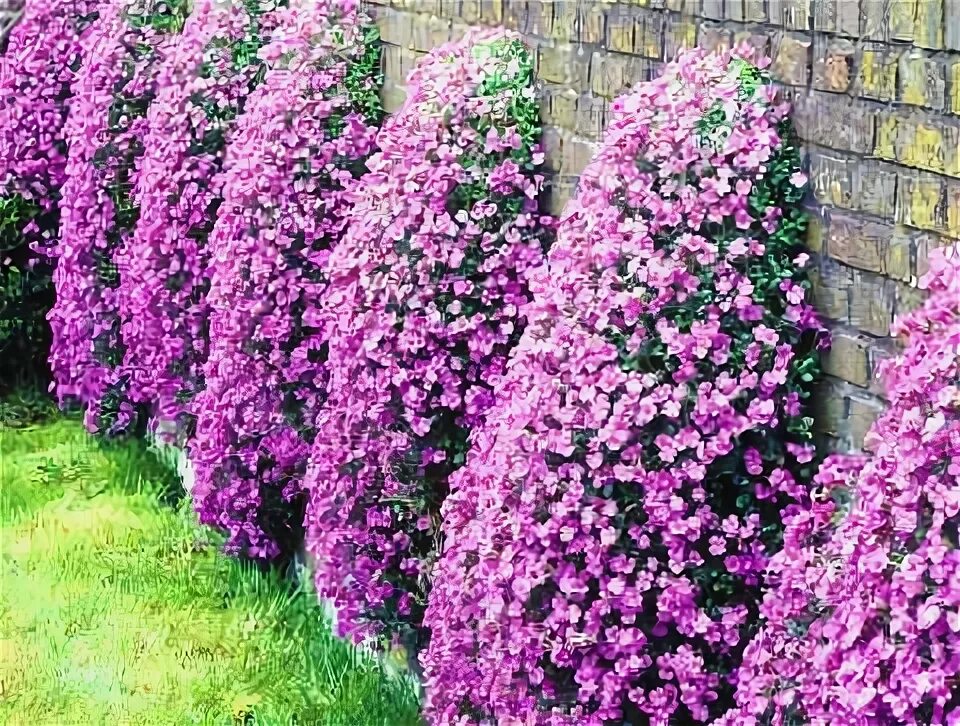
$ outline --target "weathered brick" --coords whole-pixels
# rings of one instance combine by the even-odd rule
[[[954,114],[960,115],[960,57],[953,56],[956,60],[951,60],[947,66],[947,73],[949,80],[948,110]]]
[[[945,34],[944,39],[946,47],[955,50],[960,50],[960,23],[957,23],[955,19],[960,17],[960,0],[945,0],[945,18],[950,19],[945,24]]]
[[[948,180],[945,186],[945,212],[946,222],[945,231],[951,238],[960,239],[960,182],[953,180]]]
[[[865,159],[857,165],[856,174],[854,178],[854,206],[862,212],[867,212],[878,217],[891,218],[896,210],[897,180],[897,170],[894,165],[872,159]]]
[[[381,92],[381,98],[385,112],[393,113],[401,108],[406,97],[405,92],[403,88],[394,83],[385,83]]]
[[[733,45],[733,32],[725,27],[709,23],[703,23],[700,27],[700,31],[698,37],[698,45],[708,51],[720,51],[724,49],[730,49]]]
[[[609,50],[629,53],[633,51],[636,16],[628,6],[618,5],[608,14],[606,28],[606,46]]]
[[[912,235],[908,233],[908,228],[896,225],[893,229],[893,233],[888,239],[881,270],[882,274],[893,279],[905,282],[912,283],[914,276],[914,244]]]
[[[546,85],[544,89],[544,106],[543,118],[546,123],[572,130],[576,122],[578,95],[573,89],[555,85]]]
[[[644,57],[658,59],[663,58],[664,48],[664,38],[665,30],[663,13],[648,12],[637,18],[635,26],[634,45],[634,52]]]
[[[860,32],[859,26],[860,18],[859,6],[858,2],[849,0],[819,0],[814,5],[813,26],[815,30],[837,33],[853,37],[858,37]]]
[[[386,79],[402,81],[405,77],[401,68],[401,49],[396,46],[386,44],[382,44],[381,49],[381,67]]]
[[[824,359],[824,372],[858,386],[865,387],[869,385],[871,374],[868,352],[871,340],[852,332],[843,332],[835,331],[832,336],[831,349]]]
[[[587,138],[596,139],[601,137],[606,127],[608,105],[605,99],[588,94],[583,94],[579,98],[577,106],[577,118],[576,129],[577,133]]]
[[[417,51],[424,52],[449,41],[451,37],[451,20],[432,16],[428,18],[418,16],[412,27],[410,46]]]
[[[473,24],[477,23],[480,19],[481,15],[481,5],[480,0],[460,0],[461,3],[460,8],[459,17],[464,23]]]
[[[853,42],[848,39],[817,35],[815,41],[814,82],[815,87],[822,90],[836,92],[846,92],[850,86],[853,74],[855,47]]]
[[[945,106],[946,70],[942,61],[931,57],[918,50],[913,50],[901,55],[899,66],[899,88],[898,101],[912,105],[926,106],[942,111]]]
[[[589,77],[588,68],[589,60],[585,54],[579,55],[575,46],[565,44],[563,45],[540,45],[538,52],[538,75],[545,81],[563,84],[571,86],[577,91],[586,89]]]
[[[745,12],[743,0],[725,0],[724,5],[724,15],[725,19],[737,22],[743,22],[745,19]]]
[[[480,12],[481,18],[485,24],[492,25],[502,25],[504,22],[504,0],[481,0]]]
[[[549,36],[555,40],[564,41],[568,41],[576,39],[577,5],[570,0],[556,0],[548,7],[552,13],[552,20],[550,26]]]
[[[900,316],[905,315],[915,310],[922,305],[928,296],[928,291],[920,289],[914,286],[897,283],[893,283],[896,294],[895,316]]]
[[[811,160],[811,168],[812,184],[816,200],[820,203],[848,209],[852,208],[855,186],[854,178],[858,160],[837,155],[817,151],[813,151],[810,156]]]
[[[599,43],[604,39],[606,16],[606,9],[603,3],[590,3],[588,7],[579,7],[576,19],[576,39],[582,43]]]
[[[931,49],[942,49],[944,45],[945,25],[956,23],[958,16],[952,16],[945,23],[944,8],[944,0],[918,0],[916,8],[916,14],[914,36],[914,43],[921,47]]]
[[[873,424],[884,409],[883,403],[874,397],[856,395],[850,396],[847,402],[847,420],[846,424],[848,441],[850,446],[853,450],[863,450],[865,438]]]
[[[825,236],[826,224],[823,214],[811,214],[809,217],[805,243],[807,248],[815,254],[821,254],[825,249]]]
[[[410,44],[413,16],[407,13],[399,12],[393,9],[383,8],[379,14],[376,21],[382,41],[405,48]]]
[[[547,199],[546,208],[548,213],[555,216],[561,215],[567,203],[573,196],[575,189],[575,180],[564,177],[556,177],[551,180],[547,190]]]
[[[809,94],[803,93],[797,94],[794,104],[794,119],[802,138],[814,140],[819,144],[840,150],[866,154],[874,151],[874,128],[876,117],[870,104],[847,96],[816,91]]]
[[[887,251],[888,241],[892,231],[889,226],[840,213],[831,213],[827,243],[827,254],[832,258],[852,267],[878,273],[882,272],[884,261]]]
[[[925,2],[929,0],[889,0],[887,7],[888,39],[906,42],[912,42],[915,37],[917,9],[918,2]]]
[[[850,314],[850,290],[853,283],[853,270],[829,259],[820,257],[817,265],[810,270],[809,275],[812,291],[811,300],[818,311],[827,318],[839,322],[849,322]]]
[[[769,14],[771,23],[793,30],[809,30],[811,25],[811,0],[769,0]]]
[[[765,23],[769,20],[764,0],[744,0],[744,18],[746,22],[753,23]]]
[[[591,89],[594,95],[610,99],[614,97],[624,87],[624,67],[615,57],[608,53],[596,52],[592,56],[590,66],[590,73]]]
[[[734,44],[737,45],[745,44],[757,50],[764,56],[768,56],[770,52],[771,42],[771,36],[761,30],[752,27],[738,31],[734,35]]]
[[[577,176],[581,173],[595,153],[595,148],[591,141],[572,135],[565,135],[563,140],[561,170],[564,176]]]
[[[914,235],[912,240],[913,244],[914,262],[913,272],[910,282],[914,285],[929,269],[929,257],[932,250],[950,246],[956,243],[952,239],[928,232],[921,232]],[[946,198],[950,199],[950,190],[948,189]],[[948,216],[949,214],[949,202],[948,204]]]
[[[861,0],[860,5],[861,22],[860,27],[861,36],[871,40],[884,41],[888,39],[888,15],[890,11],[889,3],[898,1],[896,0]]]
[[[810,51],[812,42],[809,36],[792,33],[778,33],[774,40],[774,59],[771,69],[777,79],[787,84],[800,86],[807,85],[810,75]]]
[[[876,141],[873,155],[893,161],[897,159],[897,148],[899,129],[901,122],[908,123],[906,119],[902,118],[903,114],[892,111],[880,115],[876,124]]]
[[[896,98],[899,55],[896,51],[880,44],[873,44],[864,47],[860,55],[859,88],[860,96],[880,101],[891,101]]]
[[[815,428],[821,443],[830,450],[849,449],[849,444],[846,440],[847,422],[846,402],[843,393],[839,388],[839,382],[834,379],[825,378],[815,384],[812,397],[812,409],[815,420]]]
[[[700,14],[705,18],[712,20],[722,20],[724,16],[723,10],[724,0],[702,0]]]
[[[695,19],[689,17],[682,16],[668,18],[666,25],[664,58],[673,59],[681,49],[689,49],[696,46],[697,34],[697,25]],[[958,63],[958,73],[960,73],[960,63]]]
[[[893,320],[897,293],[895,283],[878,275],[854,269],[850,294],[850,323],[855,327],[872,335],[881,336],[887,335]]]
[[[561,166],[564,135],[561,130],[547,125],[542,132],[541,142],[544,150],[545,160],[545,169],[548,171],[559,171]]]
[[[549,13],[552,18],[552,13],[548,2],[542,2],[539,0],[527,0],[522,6],[521,17],[522,21],[521,32],[530,35],[541,37],[546,37],[551,20],[545,19]],[[517,6],[517,3],[510,2],[511,7]]]
[[[896,222],[918,228],[937,231],[943,229],[945,224],[944,205],[944,183],[940,177],[923,172],[904,170],[899,174],[896,210]]]

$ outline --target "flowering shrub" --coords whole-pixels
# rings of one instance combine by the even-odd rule
[[[802,492],[812,451],[809,419],[800,416],[806,385],[816,374],[819,325],[806,301],[802,275],[803,185],[797,142],[770,83],[742,49],[721,54],[685,53],[655,80],[618,99],[603,145],[580,179],[578,195],[565,212],[547,267],[538,277],[528,327],[512,357],[485,426],[472,434],[468,464],[454,475],[443,513],[446,546],[435,572],[425,622],[432,639],[421,659],[426,675],[428,716],[436,723],[702,723],[716,717],[731,700],[732,678],[760,600],[761,574],[781,539],[781,516]]]
[[[259,51],[269,68],[261,85],[251,94],[233,133],[224,165],[223,199],[210,240],[210,357],[203,369],[206,387],[196,400],[197,430],[190,448],[196,479],[194,500],[202,521],[228,531],[228,547],[254,557],[269,558],[291,553],[302,539],[303,505],[301,487],[317,410],[326,396],[325,345],[318,306],[328,278],[330,253],[344,231],[344,187],[363,170],[363,160],[372,150],[381,110],[378,95],[379,52],[376,29],[350,5],[308,1],[292,4],[280,14],[274,38]]]
[[[891,406],[871,428],[866,444],[874,452],[870,459],[828,460],[820,472],[810,507],[788,519],[784,550],[770,562],[770,586],[761,611],[768,622],[747,648],[739,680],[738,705],[725,724],[810,723],[861,726],[872,724],[960,724],[960,508],[960,357],[960,267],[955,250],[933,252],[924,285],[932,293],[925,306],[899,320],[894,331],[905,336],[907,349],[882,372]]]
[[[347,195],[352,205],[346,235],[332,253],[324,309],[327,342],[328,399],[319,417],[308,473],[307,549],[316,557],[316,583],[320,596],[334,601],[342,633],[401,638],[415,637],[423,614],[427,576],[437,546],[439,508],[447,490],[447,477],[464,462],[467,432],[482,421],[509,352],[522,331],[530,272],[541,263],[546,229],[536,212],[541,177],[534,173],[543,156],[538,147],[539,127],[529,53],[517,39],[502,32],[472,33],[427,55],[409,76],[407,101],[397,115],[387,120],[376,141],[381,150],[368,161],[369,172]]]
[[[44,316],[52,301],[48,255],[57,236],[59,191],[64,181],[66,157],[62,128],[67,114],[71,80],[79,62],[80,35],[97,19],[98,0],[27,0],[21,18],[8,35],[6,51],[0,57],[0,292],[0,360],[22,370],[26,360],[39,362],[46,354],[49,336]]]
[[[121,277],[117,294],[124,356],[102,398],[100,421],[112,431],[126,430],[136,419],[137,407],[148,407],[158,431],[180,441],[191,434],[193,419],[187,404],[203,386],[202,371],[208,340],[204,300],[210,282],[205,275],[208,235],[212,229],[222,195],[224,150],[235,120],[241,113],[247,96],[261,81],[266,68],[256,54],[276,25],[277,12],[273,0],[200,0],[187,20],[178,44],[159,70],[156,82],[160,89],[147,114],[133,200],[139,207],[139,219],[130,240],[117,251],[116,261]]]
[[[137,177],[135,162],[142,154],[147,109],[157,92],[157,68],[173,49],[186,12],[183,5],[169,0],[114,0],[102,6],[98,23],[85,35],[82,45],[82,65],[73,84],[73,103],[64,131],[69,147],[61,207],[61,239],[57,250],[58,264],[54,276],[57,299],[49,317],[53,333],[50,361],[60,403],[72,400],[87,406],[87,422],[91,430],[110,430],[100,418],[99,404],[112,370],[124,359],[117,296],[120,278],[114,257],[131,236],[139,214],[130,196]]]

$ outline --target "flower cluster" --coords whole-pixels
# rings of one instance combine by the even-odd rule
[[[380,150],[368,162],[369,171],[349,193],[348,231],[328,261],[331,277],[324,299],[322,325],[327,326],[328,399],[317,420],[317,432],[308,470],[307,548],[315,560],[318,594],[333,601],[343,633],[415,640],[425,604],[426,579],[436,553],[440,511],[450,473],[464,464],[468,432],[483,421],[510,351],[522,332],[531,272],[541,265],[549,224],[537,214],[543,156],[537,144],[540,131],[529,51],[513,36],[491,31],[470,33],[461,41],[443,46],[424,57],[408,78],[408,98],[400,111],[386,121],[376,140]]]
[[[960,724],[960,389],[960,263],[956,249],[932,252],[929,272],[923,283],[932,295],[921,308],[898,321],[893,332],[905,336],[906,350],[886,366],[883,375],[890,406],[867,434],[870,459],[828,460],[822,469],[809,507],[788,520],[783,551],[772,560],[762,612],[767,622],[748,647],[739,677],[738,706],[725,720],[725,724],[812,723],[851,726],[874,724]]]
[[[59,192],[65,178],[66,152],[62,131],[69,107],[71,82],[80,59],[80,36],[96,21],[100,0],[29,0],[24,4],[22,17],[9,34],[6,50],[0,57],[0,360],[22,363],[24,359],[46,354],[47,333],[44,314],[52,301],[48,256],[57,237]]]
[[[73,100],[64,132],[69,151],[62,191],[60,240],[56,252],[58,262],[54,276],[56,301],[49,316],[53,337],[50,359],[57,395],[62,404],[73,400],[87,407],[88,428],[100,431],[99,403],[111,371],[123,360],[117,293],[120,275],[113,257],[131,235],[139,214],[130,196],[137,179],[135,162],[142,153],[147,109],[157,92],[157,69],[174,47],[186,12],[183,6],[169,0],[112,0],[101,7],[99,22],[86,33],[82,41],[81,66],[72,85]]]
[[[257,53],[277,24],[277,9],[274,0],[199,0],[187,20],[177,44],[156,73],[158,92],[148,111],[132,201],[139,207],[139,218],[132,235],[114,256],[121,278],[116,296],[120,313],[123,360],[111,377],[100,406],[100,419],[109,430],[124,430],[134,422],[138,408],[147,408],[159,434],[181,441],[190,435],[193,421],[188,404],[203,386],[201,365],[206,356],[208,341],[205,298],[210,283],[206,276],[207,242],[222,200],[223,164],[230,133],[248,95],[261,81],[266,68]]]
[[[425,621],[432,638],[421,658],[426,677],[428,715],[435,723],[652,724],[708,722],[732,702],[732,676],[757,615],[764,568],[781,541],[781,517],[801,497],[813,454],[808,419],[801,417],[806,385],[816,373],[820,326],[805,299],[801,159],[782,103],[745,48],[718,54],[684,53],[657,79],[614,101],[611,124],[601,148],[582,176],[577,196],[565,212],[545,269],[537,277],[527,330],[511,358],[485,426],[473,433],[467,465],[454,474],[443,512],[444,551],[436,568]]]
[[[363,169],[363,161],[372,151],[381,111],[378,95],[379,52],[376,29],[352,5],[324,0],[302,0],[278,14],[278,28],[259,54],[268,68],[262,84],[250,94],[232,135],[223,169],[222,200],[209,241],[209,276],[210,352],[203,370],[206,387],[196,399],[197,431],[189,447],[196,480],[193,496],[201,521],[228,531],[228,548],[258,559],[290,554],[302,540],[303,505],[301,487],[316,415],[326,396],[325,340],[318,307],[327,283],[330,255],[345,230],[345,189]]]

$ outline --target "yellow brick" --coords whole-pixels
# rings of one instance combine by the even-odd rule
[[[808,249],[815,253],[820,254],[823,250],[824,228],[824,223],[822,217],[818,215],[811,215],[808,224],[806,244]]]
[[[898,239],[895,237],[890,243],[885,253],[883,261],[883,273],[891,278],[902,280],[909,280],[911,273],[911,248],[908,240],[902,238]]]
[[[660,35],[652,23],[645,23],[641,20],[638,20],[636,26],[636,51],[645,57],[661,59]]]
[[[901,101],[913,105],[925,105],[927,100],[926,93],[926,77],[923,66],[923,58],[907,57],[902,60],[902,72],[901,76],[902,86]]]
[[[633,50],[634,26],[633,22],[628,21],[617,23],[612,23],[609,28],[609,49],[617,51],[630,52]]]
[[[888,57],[882,52],[867,48],[863,53],[861,61],[862,66],[861,75],[862,92],[864,96],[880,100],[893,100],[896,93],[896,84],[897,62],[895,57]]]
[[[899,122],[897,117],[892,115],[881,115],[877,130],[875,155],[881,158],[892,160],[896,160],[896,145]]]
[[[953,238],[960,239],[960,184],[953,183],[947,185],[946,222],[948,235]]]
[[[951,66],[949,70],[951,81],[951,93],[949,101],[950,109],[954,114],[960,114],[960,60]]]
[[[944,158],[944,137],[942,131],[930,125],[921,123],[916,126],[911,138],[906,143],[900,160],[907,165],[934,171],[941,172],[945,171]]]
[[[889,4],[889,22],[890,38],[894,40],[909,41],[914,40],[918,0],[892,0]],[[920,0],[921,5],[931,0]]]
[[[925,177],[921,177],[909,190],[909,216],[906,222],[912,226],[924,229],[937,229],[940,221],[939,210],[942,193],[942,186],[938,180]]]

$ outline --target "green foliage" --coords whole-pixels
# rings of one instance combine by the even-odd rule
[[[0,539],[4,544],[4,587],[0,589],[0,674],[4,690],[0,705],[0,722],[89,724],[124,723],[159,724],[221,723],[401,726],[420,724],[412,683],[388,676],[376,661],[333,635],[313,595],[293,590],[278,577],[219,554],[219,541],[196,523],[189,509],[171,510],[157,501],[179,486],[139,441],[106,445],[86,436],[79,422],[63,419],[15,431],[0,426]]]
[[[45,215],[31,202],[18,195],[0,196],[0,390],[10,389],[24,382],[47,379],[46,359],[50,343],[50,334],[45,315],[53,303],[52,269],[47,259],[31,252],[24,235],[24,229],[33,221],[43,229],[56,228],[55,215]]]

